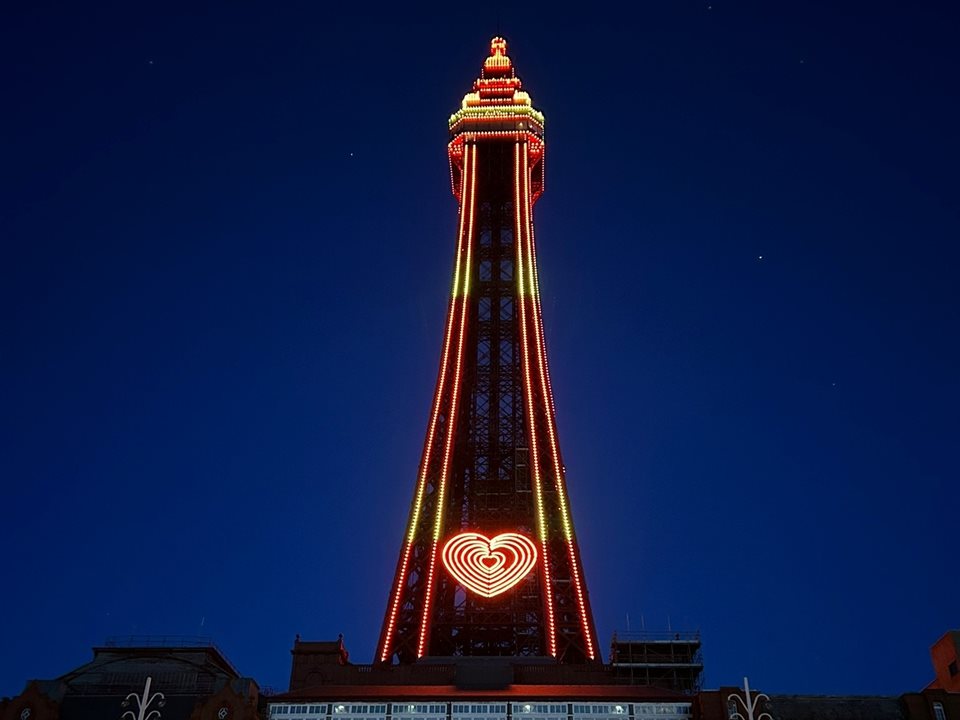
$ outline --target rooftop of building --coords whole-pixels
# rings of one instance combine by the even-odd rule
[[[243,677],[217,646],[208,638],[188,636],[128,636],[108,638],[103,644],[93,648],[93,659],[70,671],[53,679],[35,681],[42,692],[49,697],[58,700],[70,696],[85,696],[108,695],[130,691],[142,687],[147,676],[151,677],[155,687],[169,695],[202,695],[218,691],[229,684],[244,695],[257,694],[258,686],[252,678]]]
[[[579,684],[512,684],[502,687],[484,689],[463,687],[454,684],[398,685],[378,685],[326,685],[304,688],[270,697],[271,702],[326,700],[404,699],[408,698],[437,699],[466,698],[516,698],[533,699],[544,698],[596,700],[605,699],[631,701],[678,701],[689,700],[689,696],[668,690],[642,686]]]

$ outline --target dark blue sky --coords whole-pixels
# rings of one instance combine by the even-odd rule
[[[371,660],[409,504],[436,372],[453,255],[456,213],[445,156],[446,121],[477,73],[498,18],[495,10],[380,11],[375,4],[339,16],[315,3],[172,9],[160,3],[54,10],[27,2],[3,18],[2,277],[2,375],[0,695],[19,692],[27,678],[56,676],[88,659],[90,647],[110,635],[167,633],[211,635],[240,669],[266,685],[286,687],[292,640],[344,637],[354,660]],[[547,118],[547,191],[536,210],[545,322],[574,514],[603,645],[616,628],[701,628],[708,686],[737,683],[744,674],[768,692],[901,693],[932,680],[927,648],[945,629],[960,626],[957,524],[960,420],[960,200],[960,24],[945,4],[660,2],[624,9],[588,4],[552,11],[501,7],[499,20],[522,79]]]

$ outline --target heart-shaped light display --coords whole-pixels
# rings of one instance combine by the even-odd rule
[[[485,597],[494,597],[512,588],[524,578],[536,564],[538,555],[535,544],[527,536],[511,532],[503,533],[491,538],[475,532],[465,532],[447,539],[442,551],[442,558],[445,566],[456,581],[467,590]]]

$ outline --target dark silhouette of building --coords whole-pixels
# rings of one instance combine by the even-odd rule
[[[690,694],[700,690],[703,667],[701,652],[701,640],[699,632],[666,632],[616,633],[611,644],[610,663],[619,682],[668,688]]]
[[[931,689],[941,689],[953,692],[960,692],[960,631],[951,631],[944,634],[931,648],[931,655],[936,679],[927,687]]]
[[[769,712],[773,720],[951,720],[960,717],[960,694],[926,689],[920,692],[907,693],[899,696],[860,696],[770,695],[769,700],[761,704],[761,710]],[[732,707],[729,698],[733,695],[744,695],[740,688],[721,688],[699,692],[694,710],[694,719],[699,720],[730,720]]]
[[[157,710],[154,720],[251,720],[258,719],[259,687],[253,679],[242,676],[216,647],[207,640],[179,638],[130,638],[108,640],[103,646],[94,648],[91,661],[55,679],[31,681],[20,695],[0,702],[0,720],[118,720],[127,712],[126,718],[139,719],[139,704],[150,704],[142,718]]]

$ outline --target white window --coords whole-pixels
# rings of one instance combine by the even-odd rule
[[[479,703],[475,702],[470,704],[464,703],[457,703],[452,705],[452,716],[453,720],[506,720],[506,715],[507,707],[505,703]]]
[[[446,720],[447,716],[447,704],[411,703],[393,703],[391,707],[393,720]]]
[[[330,704],[330,713],[335,720],[385,720],[387,705],[383,704],[354,703],[343,701],[336,701]],[[324,720],[326,713],[327,705],[318,705],[319,713],[316,720]]]
[[[518,702],[520,703],[512,703],[512,715],[518,720],[567,720],[568,714],[568,707],[566,704],[550,703]]]
[[[945,711],[942,704],[936,701],[933,705],[933,709],[935,720],[946,720],[946,716]]]
[[[692,714],[692,703],[638,703],[634,705],[634,715],[638,717],[654,717],[658,720],[687,720]]]
[[[623,716],[629,715],[629,706],[627,702],[621,703],[597,704],[573,704],[573,715],[575,719],[583,717],[592,720],[602,720],[606,719],[615,720],[622,720]]]

